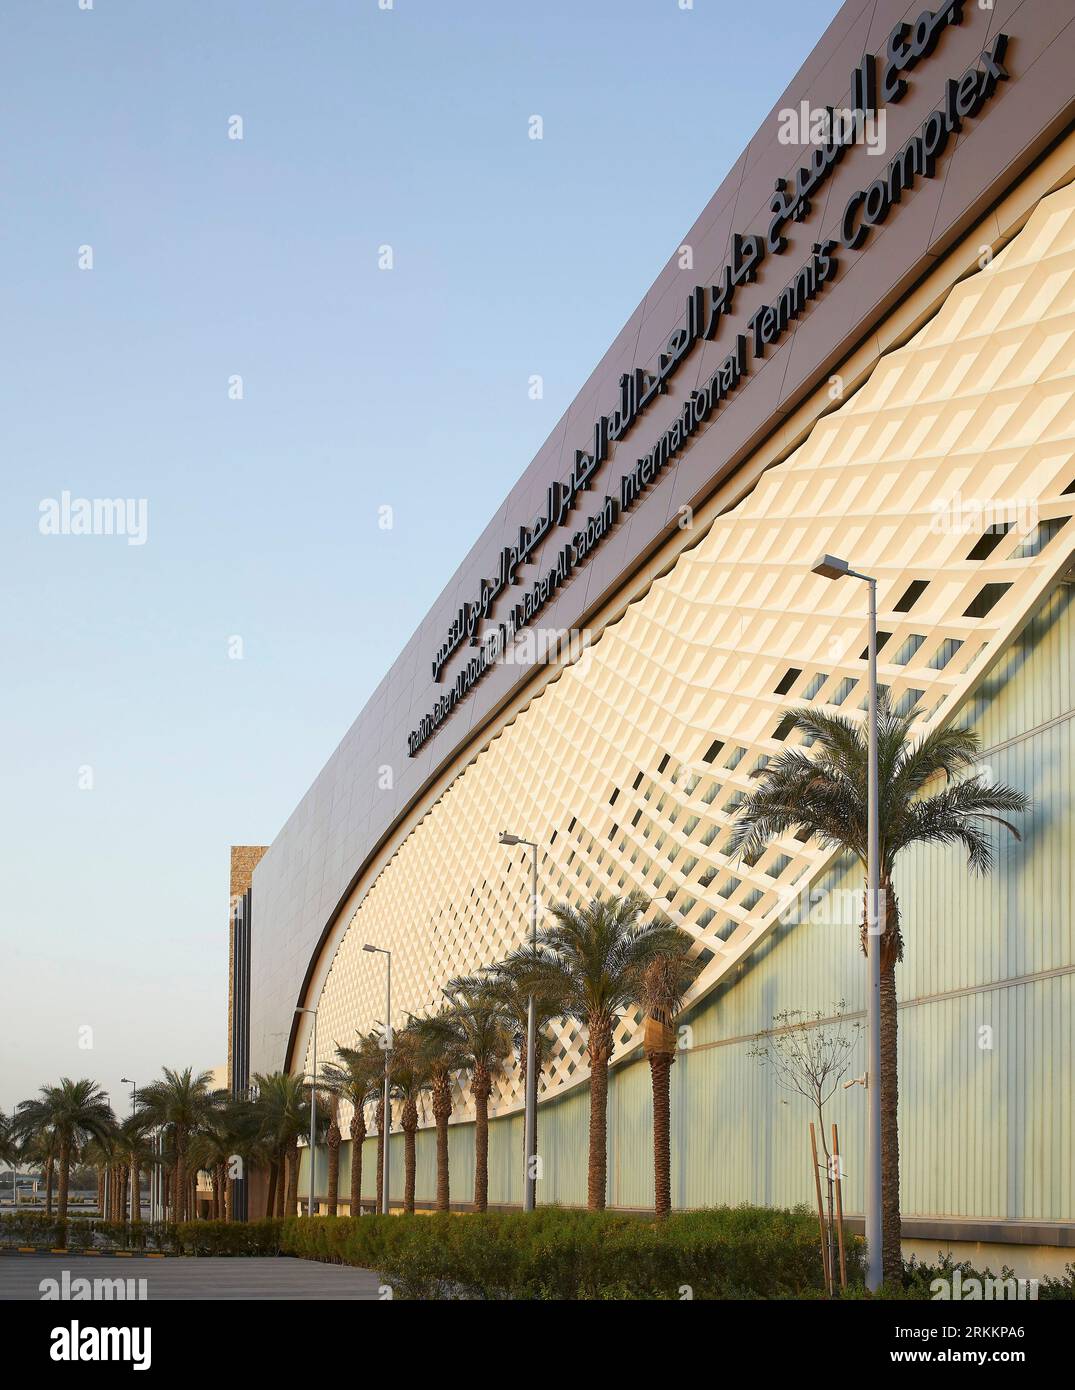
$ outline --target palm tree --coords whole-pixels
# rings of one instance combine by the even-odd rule
[[[186,1158],[192,1172],[204,1171],[212,1175],[213,1219],[224,1220],[229,1216],[227,1195],[230,1170],[234,1157],[250,1158],[256,1148],[257,1118],[253,1105],[247,1100],[228,1097],[206,1118],[190,1140]]]
[[[13,1170],[12,1175],[12,1203],[14,1208],[17,1192],[17,1166],[21,1160],[20,1146],[12,1128],[12,1121],[4,1112],[0,1110],[0,1163],[11,1166]]]
[[[386,1072],[390,1077],[393,1060],[392,1052],[386,1048],[390,1034],[386,1031],[381,1033],[370,1033],[369,1038],[370,1047],[376,1048],[380,1058],[380,1078],[376,1093],[374,1120],[377,1131],[376,1182],[375,1210],[379,1213],[384,1210],[384,1184],[389,1174],[388,1157],[389,1133],[392,1119],[390,1098],[386,1111],[385,1094],[385,1080]]]
[[[563,1000],[563,1014],[585,1025],[591,1074],[587,1208],[602,1211],[606,1205],[608,1068],[614,1044],[614,1029],[622,1014],[639,1003],[644,970],[656,957],[681,951],[682,933],[661,917],[645,923],[642,919],[650,904],[644,893],[632,892],[623,897],[597,895],[579,909],[564,901],[552,907],[553,923],[538,934],[536,948],[516,952],[512,960],[530,960],[535,977],[549,994]]]
[[[257,1110],[259,1122],[259,1132],[274,1160],[277,1176],[275,1191],[277,1216],[295,1215],[298,1205],[299,1136],[309,1132],[309,1102],[308,1089],[303,1079],[285,1072],[255,1075],[254,1081],[258,1091]],[[285,1198],[284,1171],[285,1160],[287,1177]]]
[[[307,1114],[305,1135],[308,1143],[310,1117],[309,1106],[311,1095],[315,1096],[316,1103],[313,1118],[315,1123],[314,1148],[309,1160],[314,1164],[313,1173],[316,1182],[316,1154],[321,1145],[326,1145],[328,1160],[327,1179],[332,1188],[334,1205],[338,1205],[338,1175],[340,1136],[338,1124],[338,1101],[333,1093],[319,1084],[315,1088],[308,1081],[305,1086],[307,1105]],[[313,1203],[309,1213],[313,1215],[319,1201],[315,1187]],[[331,1139],[335,1130],[335,1144]]]
[[[254,1141],[259,1161],[267,1170],[266,1198],[263,1216],[268,1219],[276,1215],[277,1193],[281,1177],[281,1167],[279,1154],[268,1113],[272,1104],[269,1095],[262,1092],[263,1084],[270,1087],[274,1084],[265,1074],[254,1074],[248,1090],[249,1101],[254,1118]]]
[[[528,1023],[529,1001],[532,993],[535,1003],[536,1045],[535,1061],[537,1088],[539,1092],[544,1061],[545,1030],[550,1022],[563,1014],[563,1001],[550,987],[551,981],[539,970],[533,971],[534,960],[529,946],[525,946],[506,960],[492,966],[478,979],[452,981],[448,988],[476,988],[484,984],[499,1011],[505,1026],[509,1031],[518,1054],[519,1083],[521,1092],[525,1094],[528,1059]],[[537,1116],[535,1112],[533,1141],[535,1154],[539,1153],[537,1141]],[[526,1135],[523,1131],[524,1160],[529,1157],[525,1154]]]
[[[18,1152],[18,1144],[12,1133],[11,1119],[0,1109],[0,1163],[12,1163],[17,1160]]]
[[[436,1211],[450,1211],[450,1184],[448,1127],[453,1105],[452,1075],[466,1065],[466,1054],[459,1042],[458,1035],[451,1027],[446,1027],[442,1016],[447,1009],[442,1009],[441,1015],[412,1019],[415,1039],[423,1055],[423,1065],[427,1074],[436,1129]]]
[[[400,1125],[404,1135],[404,1159],[405,1173],[404,1196],[404,1212],[412,1215],[415,1209],[416,1160],[416,1133],[418,1126],[418,1099],[431,1083],[431,1074],[427,1052],[413,1020],[395,1035],[391,1079],[392,1094],[402,1102]]]
[[[17,1108],[16,1127],[21,1134],[50,1133],[58,1160],[57,1216],[61,1226],[61,1240],[67,1241],[62,1229],[67,1217],[70,1169],[74,1153],[91,1139],[104,1140],[115,1131],[115,1118],[105,1094],[93,1080],[86,1078],[76,1081],[63,1077],[58,1085],[42,1087],[38,1099],[21,1102]]]
[[[342,1138],[339,1126],[339,1097],[333,1088],[326,1088],[318,1092],[318,1113],[327,1113],[326,1141],[328,1157],[327,1172],[327,1214],[331,1216],[337,1215],[338,1207],[339,1172],[339,1154]]]
[[[350,1126],[351,1160],[349,1212],[352,1217],[359,1216],[361,1208],[362,1154],[366,1131],[365,1106],[376,1099],[383,1088],[384,1053],[372,1037],[364,1037],[356,1048],[336,1046],[338,1063],[326,1064],[322,1069],[322,1083],[335,1092],[337,1098],[353,1106]]]
[[[148,1128],[171,1125],[174,1150],[174,1219],[179,1222],[187,1218],[191,1202],[188,1179],[187,1145],[190,1136],[206,1123],[224,1099],[224,1093],[211,1090],[211,1072],[194,1073],[190,1067],[180,1071],[165,1067],[161,1079],[145,1086],[138,1092],[136,1112]]]
[[[105,1186],[110,1165],[112,1161],[111,1141],[93,1139],[86,1145],[82,1155],[83,1161],[90,1164],[95,1168],[97,1176],[97,1212],[99,1217],[103,1217]]]
[[[47,1126],[40,1130],[32,1131],[19,1126],[17,1108],[11,1122],[13,1135],[20,1143],[20,1154],[23,1163],[41,1167],[45,1189],[45,1217],[51,1217],[54,1180],[55,1145],[53,1133]]]
[[[132,1201],[130,1218],[133,1224],[141,1221],[141,1194],[140,1183],[141,1173],[149,1168],[154,1160],[154,1149],[149,1130],[143,1118],[137,1114],[128,1118],[119,1125],[114,1137],[112,1151],[113,1162],[116,1158],[128,1169]],[[119,1214],[119,1219],[124,1219],[126,1207]]]
[[[438,1038],[445,1054],[457,1056],[462,1070],[470,1072],[470,1088],[475,1108],[475,1155],[474,1208],[480,1212],[486,1211],[488,1203],[488,1104],[493,1078],[511,1051],[511,1041],[503,1022],[501,1013],[487,983],[483,981],[473,990],[470,981],[465,981],[466,988],[444,989],[450,1007],[426,1021],[424,1035],[427,1045],[434,1045]]]
[[[898,714],[883,697],[878,710],[880,885],[879,919],[882,1146],[882,1254],[885,1279],[900,1279],[902,1272],[899,1179],[896,963],[902,959],[904,944],[893,878],[897,855],[913,844],[961,845],[972,873],[987,873],[994,862],[989,827],[995,824],[1019,838],[1017,829],[998,813],[1024,812],[1030,803],[1024,794],[1000,783],[985,784],[972,770],[980,755],[980,743],[972,730],[940,726],[917,740],[911,737],[914,713]],[[824,848],[841,849],[867,865],[867,724],[806,709],[790,712],[793,723],[810,741],[811,751],[791,746],[754,774],[763,784],[740,805],[732,847],[749,859],[761,854],[773,840],[799,829],[811,833]],[[859,941],[865,954],[867,931],[865,911]]]
[[[659,954],[644,967],[638,998],[646,1016],[644,1048],[650,1067],[653,1106],[655,1215],[661,1220],[671,1211],[670,1156],[670,1069],[675,1060],[676,1046],[674,1020],[699,969],[699,960],[691,955],[692,939],[684,931],[680,950]]]

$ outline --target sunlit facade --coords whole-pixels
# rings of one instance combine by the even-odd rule
[[[983,11],[948,26],[890,105],[888,164],[848,147],[780,248],[745,191],[793,178],[811,151],[779,146],[775,115],[686,238],[640,308],[252,875],[249,967],[250,1056],[253,1070],[314,1068],[308,1008],[318,1008],[319,1057],[385,1018],[384,959],[361,951],[367,941],[393,952],[393,1024],[434,1007],[448,978],[489,965],[523,941],[529,922],[529,851],[498,845],[502,828],[538,841],[541,903],[639,889],[695,939],[703,965],[685,1011],[686,1041],[673,1072],[673,1199],[678,1205],[809,1200],[804,1115],[784,1104],[751,1049],[782,1009],[863,1011],[865,971],[855,943],[861,873],[811,840],[787,835],[751,864],[730,853],[729,835],[752,773],[799,737],[787,715],[806,706],[859,717],[866,706],[866,624],[862,588],[811,574],[820,552],[841,553],[879,580],[880,682],[921,733],[951,719],[975,726],[989,770],[1032,796],[1020,842],[999,837],[993,879],[975,883],[954,852],[910,852],[897,880],[909,949],[899,973],[905,1234],[931,1243],[1020,1245],[1051,1269],[1072,1240],[1072,1143],[1071,608],[1075,496],[1075,140],[1064,128],[1065,101],[1042,111],[1020,59],[1051,62],[1042,6],[1026,5],[1011,20],[1011,38]],[[585,1200],[586,1035],[574,1023],[553,1023],[541,1092],[542,1201]],[[637,1015],[618,1028],[611,1097],[609,1203],[643,1209],[652,1199],[649,1094]],[[904,7],[847,4],[781,103],[844,101],[842,52],[878,52]],[[943,151],[854,246],[871,187],[929,125],[946,78],[966,86],[968,113]],[[489,1200],[520,1201],[521,1078],[512,1064],[495,1080]],[[854,1087],[833,1103],[846,1140],[849,1210],[860,1211],[864,1096]],[[461,1076],[452,1127],[453,1197],[469,1198],[472,1107]],[[1003,190],[981,157],[1023,129]],[[418,1201],[433,1198],[433,1156],[422,1114]],[[568,630],[582,635],[541,661],[535,634]],[[603,437],[600,412],[612,402],[612,434]],[[815,263],[831,239],[831,276]]]

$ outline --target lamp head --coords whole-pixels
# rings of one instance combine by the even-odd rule
[[[828,554],[823,554],[815,563],[812,568],[813,573],[829,579],[838,579],[848,574],[850,566],[848,561]]]
[[[376,946],[369,943],[364,944],[362,949],[366,952],[375,952],[379,949]]]
[[[499,837],[499,843],[503,845],[514,846],[520,843],[520,838],[505,831],[502,831]]]

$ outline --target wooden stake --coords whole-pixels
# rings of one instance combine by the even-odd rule
[[[827,1290],[831,1296],[833,1290],[833,1281],[829,1258],[829,1253],[818,1164],[815,1126],[811,1120],[809,1127],[813,1164],[813,1170],[818,1212],[822,1251],[824,1274]]]
[[[837,1124],[832,1122],[832,1150],[834,1171],[836,1219],[839,1254],[841,1290],[846,1290],[847,1284],[842,1202],[842,1179]]]

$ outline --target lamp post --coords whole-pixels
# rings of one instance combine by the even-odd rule
[[[390,1094],[390,1066],[393,1038],[391,1022],[391,951],[366,942],[362,949],[367,952],[385,954],[387,969],[386,984],[385,1047],[385,1063],[383,1100],[384,1118],[384,1139],[382,1157],[382,1214],[389,1215],[389,1143],[391,1123]]]
[[[166,1178],[164,1161],[165,1153],[165,1135],[167,1130],[175,1127],[175,1121],[168,1121],[160,1126],[157,1136],[159,1149],[159,1155],[157,1189],[158,1219],[162,1221],[167,1221],[169,1200],[169,1193],[172,1186],[171,1181]],[[175,1205],[173,1202],[173,1218],[178,1219],[175,1210]]]
[[[312,1218],[314,1214],[315,1195],[316,1125],[316,1089],[317,1067],[317,1009],[299,1007],[294,1011],[298,1014],[308,1014],[312,1016],[312,1070],[309,1149],[309,1183],[308,1216]]]
[[[536,1025],[536,1004],[532,990],[528,998],[527,1027],[527,1061],[525,1085],[523,1210],[531,1213],[535,1209],[536,1189],[536,1110],[537,1106]],[[507,846],[525,845],[532,850],[531,933],[531,947],[536,957],[537,911],[538,903],[537,870],[538,847],[537,843],[502,831],[498,842]]]
[[[140,1218],[140,1192],[135,1191],[136,1184],[131,1181],[130,1218],[132,1224],[136,1219],[136,1212],[135,1203],[138,1202],[138,1214]],[[122,1076],[121,1083],[131,1085],[131,1116],[133,1120],[136,1108],[137,1088],[137,1082]]]
[[[879,810],[877,639],[877,578],[852,569],[848,561],[827,554],[820,557],[813,567],[814,573],[833,580],[849,577],[864,581],[868,587],[868,676],[867,895],[867,953],[868,975],[867,1013],[868,1053],[866,1084],[868,1105],[865,1222],[867,1249],[866,1285],[871,1291],[880,1288],[883,1278],[882,1221],[882,1125],[880,1079],[881,1065],[880,1014],[881,944]]]

